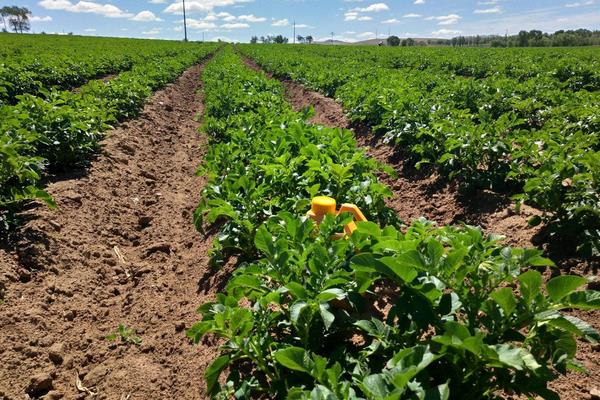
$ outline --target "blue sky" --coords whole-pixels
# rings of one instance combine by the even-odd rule
[[[292,22],[296,21],[297,35],[311,35],[318,40],[330,39],[332,31],[336,39],[351,41],[387,37],[388,32],[403,37],[451,37],[459,35],[515,33],[522,29],[540,29],[546,31],[576,28],[600,29],[600,0],[391,0],[385,1],[351,0],[186,0],[188,15],[188,35],[191,40],[213,40],[217,38],[246,42],[253,35],[283,34],[292,37]],[[183,36],[182,27],[181,2],[170,0],[16,0],[0,1],[0,5],[25,5],[33,11],[32,31],[54,33],[71,32],[84,35],[113,36],[177,39]]]

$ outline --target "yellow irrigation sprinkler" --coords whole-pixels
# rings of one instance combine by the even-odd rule
[[[330,214],[338,215],[345,212],[349,212],[354,216],[354,220],[344,226],[344,234],[341,233],[335,236],[338,239],[347,235],[351,235],[357,228],[355,221],[367,221],[367,219],[356,205],[352,204],[342,204],[339,210],[336,211],[336,200],[330,197],[324,196],[317,196],[311,200],[311,210],[307,212],[307,216],[314,220],[319,225],[325,216],[325,215]]]

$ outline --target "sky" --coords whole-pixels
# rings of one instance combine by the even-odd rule
[[[577,28],[600,29],[600,0],[389,0],[385,1],[353,0],[186,0],[188,35],[189,40],[218,40],[248,42],[253,35],[260,36],[283,34],[291,39],[295,20],[297,35],[311,36],[316,40],[329,40],[333,34],[335,40],[356,41],[386,37],[390,34],[405,37],[450,38],[461,35],[516,33],[520,30],[540,29],[547,32]],[[172,39],[183,39],[182,1],[167,0],[16,0],[10,1],[0,0],[0,6],[9,5],[27,6],[32,12],[31,25],[33,32],[66,33],[85,35]]]

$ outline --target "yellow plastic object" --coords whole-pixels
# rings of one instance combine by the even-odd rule
[[[311,210],[307,212],[307,216],[314,220],[318,224],[320,224],[326,214],[334,214],[338,215],[345,212],[350,212],[354,217],[354,221],[349,222],[344,228],[345,235],[351,235],[357,228],[355,221],[367,221],[367,219],[357,206],[353,204],[342,204],[338,212],[336,209],[336,202],[333,198],[325,196],[317,196],[311,200]]]

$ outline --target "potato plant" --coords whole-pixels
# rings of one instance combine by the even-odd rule
[[[242,46],[241,50],[279,77],[292,78],[342,102],[351,120],[369,125],[387,141],[409,155],[417,167],[429,163],[450,179],[455,179],[467,190],[487,188],[513,195],[518,202],[527,202],[545,212],[541,221],[546,223],[550,234],[569,250],[589,257],[600,255],[600,188],[597,177],[599,173],[599,73],[597,52],[587,49],[502,49],[379,49],[352,47],[326,47],[278,48],[275,52],[270,46]]]
[[[202,200],[195,214],[196,225],[201,231],[206,223],[222,222],[214,253],[215,264],[227,255],[236,254],[251,258],[257,255],[254,239],[257,227],[268,218],[282,210],[305,212],[309,207],[310,199],[318,194],[332,195],[340,201],[358,204],[369,218],[383,222],[396,221],[394,213],[384,205],[384,199],[392,194],[388,188],[378,182],[375,173],[380,166],[358,149],[350,131],[313,126],[307,123],[308,114],[294,113],[283,99],[281,84],[242,66],[239,57],[227,51],[217,56],[218,62],[210,62],[203,74],[206,90],[206,115],[204,128],[212,143],[199,173],[208,173],[209,181],[202,193]]]
[[[196,342],[209,335],[222,339],[221,353],[205,372],[208,393],[214,398],[359,399],[493,399],[507,393],[558,399],[547,384],[568,369],[583,370],[575,359],[578,337],[596,343],[600,336],[588,323],[563,312],[572,309],[600,309],[600,292],[585,290],[587,279],[576,276],[558,276],[545,283],[539,270],[554,265],[537,250],[502,247],[499,237],[485,236],[478,227],[438,227],[422,219],[403,227],[388,214],[382,200],[388,190],[373,177],[377,165],[364,157],[347,132],[306,125],[306,114],[292,112],[283,101],[280,84],[242,66],[240,58],[227,49],[210,62],[203,75],[208,103],[206,127],[212,146],[201,170],[210,176],[195,218],[198,228],[217,221],[216,253],[226,249],[243,256],[224,292],[218,294],[215,301],[199,306],[202,319],[188,330],[188,336]],[[352,236],[339,241],[333,238],[351,218],[348,214],[326,217],[318,228],[305,216],[310,195],[325,193],[359,203],[373,221],[360,223]]]

